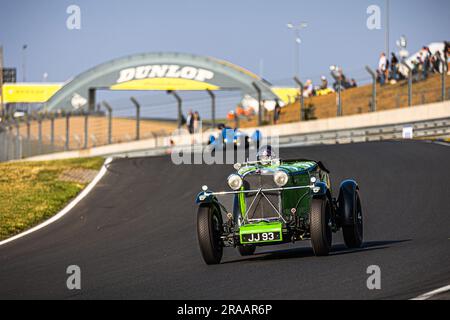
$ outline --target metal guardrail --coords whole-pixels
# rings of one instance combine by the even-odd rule
[[[304,146],[330,144],[342,144],[403,139],[403,131],[405,127],[413,127],[413,139],[427,139],[450,138],[450,117],[447,118],[403,123],[401,124],[376,126],[325,131],[303,134],[298,134],[283,136],[279,136],[280,147],[299,146]],[[65,150],[61,147],[58,149],[34,143],[21,136],[16,134],[15,130],[0,130],[0,162],[21,159],[36,155],[50,154],[56,152],[61,152]],[[125,154],[129,156],[136,154],[145,155],[156,155],[165,154],[171,146],[163,143],[155,143],[153,146],[145,149],[126,152],[118,152],[117,154]]]
[[[359,143],[376,141],[403,140],[403,129],[406,127],[413,127],[414,139],[425,139],[450,138],[450,118],[441,119],[412,122],[400,124],[367,127],[354,129],[333,130],[314,133],[302,134],[283,136],[279,138],[280,147],[308,146],[317,145],[347,144],[352,143]],[[139,150],[114,154],[108,154],[108,156],[125,157],[132,157],[155,156],[166,154],[171,147],[162,147],[144,150]],[[184,152],[192,152],[191,146],[177,146]]]
[[[427,139],[446,138],[450,137],[450,118],[443,119],[411,122],[401,124],[366,127],[354,129],[347,129],[327,131],[313,133],[284,136],[280,137],[280,145],[285,146],[319,145],[322,144],[340,144],[365,142],[403,139],[403,131],[405,127],[413,127],[413,139]]]

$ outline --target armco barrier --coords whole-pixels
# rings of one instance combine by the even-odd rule
[[[257,128],[251,128],[243,130],[251,134],[257,129],[261,130],[262,134],[267,137],[276,135],[280,136],[280,144],[284,146],[295,145],[337,144],[397,139],[403,139],[403,128],[408,127],[413,127],[414,138],[420,139],[437,138],[450,138],[450,101],[444,102],[415,107],[407,108],[329,119]],[[56,153],[28,158],[28,160],[45,160],[71,158],[76,157],[125,155],[130,156],[134,154],[153,155],[168,153],[172,145],[181,146],[188,145],[193,141],[206,143],[210,132],[199,135],[183,135],[171,137],[156,137],[144,140],[110,145],[82,150]]]

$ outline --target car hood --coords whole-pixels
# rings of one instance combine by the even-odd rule
[[[317,168],[317,163],[312,161],[304,162],[287,163],[279,165],[266,165],[268,166],[258,165],[246,166],[242,168],[238,171],[238,174],[244,177],[248,175],[260,174],[264,175],[268,175],[273,174],[277,171],[283,171],[291,175],[302,174],[306,172],[312,171]]]

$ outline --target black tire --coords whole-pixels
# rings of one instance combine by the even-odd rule
[[[240,245],[242,246],[238,246],[238,250],[241,256],[245,257],[246,256],[251,256],[255,253],[256,249],[256,246],[252,245]]]
[[[205,263],[209,265],[220,264],[223,254],[223,246],[221,240],[222,225],[223,225],[221,214],[215,205],[211,204],[203,204],[198,208],[197,223],[197,230],[198,240],[203,259],[204,259]]]
[[[312,202],[310,218],[310,224],[311,242],[315,256],[327,256],[331,250],[332,242],[331,214],[330,204],[327,198],[323,199],[313,199]]]
[[[353,225],[343,226],[343,231],[344,241],[347,247],[353,249],[362,247],[363,241],[363,219],[361,203],[359,193],[356,189],[353,210],[355,210],[353,214]]]

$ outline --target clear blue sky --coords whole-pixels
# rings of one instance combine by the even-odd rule
[[[294,44],[293,33],[286,26],[286,22],[309,21],[309,27],[302,32],[301,65],[303,77],[317,77],[328,70],[329,65],[338,64],[355,73],[367,64],[375,65],[380,52],[384,50],[384,30],[369,31],[366,26],[367,6],[374,4],[384,8],[385,0],[330,0],[326,1],[280,0],[276,1],[260,0],[183,0],[164,1],[146,0],[89,0],[23,0],[3,1],[0,7],[0,42],[4,47],[6,66],[18,68],[18,77],[22,80],[22,45],[27,43],[27,81],[41,81],[44,71],[49,74],[48,81],[55,82],[64,81],[95,65],[120,56],[141,52],[164,51],[178,51],[212,56],[230,61],[258,73],[261,58],[264,62],[264,77],[275,83],[294,75]],[[391,0],[391,48],[395,50],[395,40],[404,33],[408,37],[410,51],[416,51],[421,45],[436,41],[450,40],[450,0]],[[81,7],[81,30],[67,30],[66,25],[66,9],[71,3]]]

